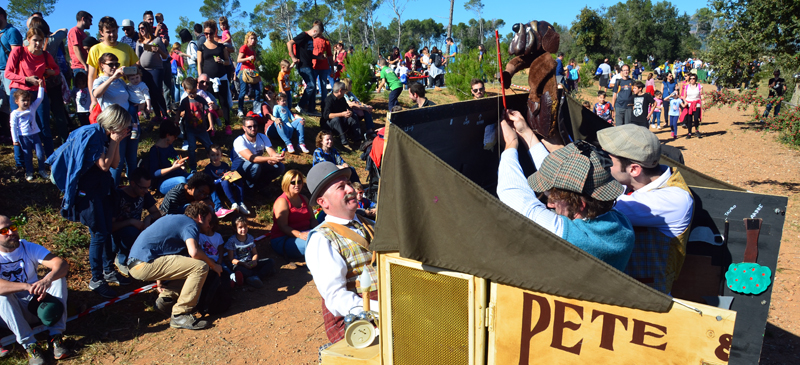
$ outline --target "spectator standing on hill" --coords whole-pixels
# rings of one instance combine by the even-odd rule
[[[316,116],[321,116],[314,110],[315,102],[311,99],[315,98],[315,83],[312,70],[313,62],[314,39],[319,37],[323,30],[322,24],[314,24],[308,31],[300,33],[287,43],[288,52],[301,77],[306,84],[306,87],[297,105],[297,109],[298,113]]]
[[[450,53],[449,54],[445,56],[444,64],[455,62],[455,58],[458,54],[458,47],[454,44],[454,40],[453,39],[448,37],[446,40],[446,44]]]
[[[600,91],[605,91],[609,86],[609,80],[611,72],[611,68],[608,63],[608,59],[605,59],[598,67],[598,71],[596,72],[600,74],[599,87]]]
[[[613,113],[614,115],[613,119],[616,121],[616,125],[623,125],[631,122],[633,97],[632,90],[633,81],[628,76],[630,69],[628,65],[623,64],[621,67],[620,77],[614,82],[613,91],[614,93],[612,103],[614,107]]]
[[[333,64],[333,55],[330,42],[321,34],[313,40],[313,46],[312,75],[323,102],[327,97],[328,89],[332,88],[332,84],[329,84],[329,77],[331,73],[330,69]],[[315,111],[316,107],[316,91],[315,96],[312,100],[312,106]]]
[[[398,104],[398,99],[403,90],[403,86],[398,77],[391,68],[387,67],[387,61],[383,59],[379,59],[378,64],[381,68],[380,75],[381,80],[377,91],[383,90],[384,85],[389,92],[388,110],[392,110],[394,106]]]
[[[430,58],[430,62],[428,64],[428,71],[429,81],[428,87],[430,88],[443,86],[444,82],[444,76],[443,78],[444,70],[444,58],[441,52],[438,48],[434,46],[431,50]]]
[[[245,36],[245,43],[240,48],[237,57],[237,62],[241,64],[241,67],[238,75],[240,83],[238,98],[238,117],[240,118],[244,116],[244,97],[248,94],[248,90],[251,89],[254,91],[254,100],[260,100],[260,91],[261,93],[260,83],[251,86],[244,82],[244,76],[248,69],[249,70],[255,73],[256,69],[255,63],[256,57],[255,49],[257,41],[255,32],[250,31]]]
[[[225,120],[225,135],[231,135],[232,131],[230,125],[230,91],[227,67],[231,64],[229,48],[220,42],[217,33],[218,30],[216,22],[212,20],[207,20],[203,25],[203,32],[206,37],[205,43],[200,44],[197,55],[198,61],[198,75],[207,74],[214,86],[213,91],[214,96],[221,106],[221,113],[220,118]]]
[[[784,79],[780,77],[780,71],[776,69],[773,73],[773,78],[769,79],[768,83],[769,93],[768,97],[771,99],[778,98],[777,100],[771,100],[767,103],[763,117],[765,119],[767,118],[773,106],[775,106],[775,110],[773,116],[777,116],[780,112],[782,100],[780,99],[784,94],[786,90],[786,83]]]
[[[90,29],[93,18],[91,14],[85,11],[79,11],[76,16],[77,22],[76,26],[69,30],[68,37],[67,36],[68,49],[71,61],[71,67],[74,73],[85,72],[88,70],[87,59],[89,52],[82,47],[83,41],[88,35],[83,31]]]
[[[166,47],[161,38],[154,35],[149,25],[145,21],[138,24],[139,37],[136,48],[136,53],[140,60],[140,64],[147,72],[150,76],[144,75],[143,79],[149,90],[152,101],[152,105],[157,118],[164,119],[168,117],[166,101],[164,97],[164,83],[166,78],[171,78],[171,71],[165,68],[161,58],[169,57]]]
[[[387,63],[390,68],[395,69],[399,64],[402,60],[402,57],[400,51],[398,47],[393,47],[393,48],[390,54],[387,59]]]

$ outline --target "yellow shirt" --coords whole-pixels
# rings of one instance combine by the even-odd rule
[[[106,53],[111,53],[117,56],[120,63],[120,67],[125,67],[134,66],[139,60],[133,49],[128,45],[119,41],[114,47],[107,46],[103,43],[99,43],[92,47],[89,52],[86,60],[88,65],[93,67],[97,70],[98,76],[102,71],[98,63],[100,56]]]

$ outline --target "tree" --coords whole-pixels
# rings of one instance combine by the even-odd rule
[[[448,27],[447,28],[447,38],[453,37],[452,36],[453,14],[454,8],[454,1],[456,0],[451,0],[450,10]],[[449,45],[447,47],[446,54],[450,54]]]
[[[180,40],[180,35],[179,33],[181,29],[185,29],[189,30],[190,34],[193,34],[193,24],[189,19],[189,18],[184,16],[180,16],[179,21],[175,28],[173,29],[175,37],[174,39],[179,40]]]
[[[238,20],[247,16],[247,12],[240,9],[240,4],[239,0],[203,0],[203,6],[201,6],[199,10],[202,16],[208,19],[218,20],[219,17],[224,16],[228,19],[229,23],[234,30],[244,28],[244,23]]]
[[[293,34],[298,22],[298,15],[297,2],[290,0],[266,0],[257,4],[250,15],[250,23],[255,33],[261,38],[269,36],[270,40],[275,41],[281,39],[285,42],[293,38]]]
[[[589,55],[592,60],[602,60],[610,54],[610,23],[602,17],[598,11],[585,6],[578,15],[576,19],[572,24],[570,32],[578,49],[582,49],[584,54]]]
[[[346,10],[346,15],[345,20],[350,22],[362,37],[363,45],[367,48],[370,44],[369,35],[372,34],[372,39],[373,51],[377,53],[379,44],[378,45],[375,29],[375,13],[380,5],[382,4],[382,0],[344,0],[344,7]]]
[[[388,0],[388,2],[391,7],[397,18],[397,39],[396,46],[400,48],[400,42],[402,34],[402,15],[407,5],[410,0]]]
[[[55,5],[58,0],[9,0],[6,10],[8,15],[8,19],[14,23],[22,32],[26,27],[27,18],[34,12],[41,12],[45,17],[49,15],[54,11]]]
[[[319,4],[314,0],[306,0],[305,2],[301,3],[298,12],[298,22],[297,24],[301,31],[309,29],[313,26],[313,22],[317,20],[321,21],[323,25],[323,28],[327,30],[329,25],[336,20],[336,15],[332,7],[328,5],[329,0],[323,4]],[[332,0],[330,3],[334,3]]]
[[[706,43],[706,39],[713,29],[715,25],[715,18],[716,16],[712,10],[704,7],[697,10],[695,14],[691,18],[691,23],[693,27],[693,33],[700,41],[704,49]]]
[[[464,5],[465,10],[472,11],[477,15],[477,21],[479,28],[479,36],[478,43],[482,45],[484,36],[483,27],[482,13],[484,6],[481,0],[467,0]]]

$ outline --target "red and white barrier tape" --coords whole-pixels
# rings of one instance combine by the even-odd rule
[[[81,318],[89,314],[105,307],[123,300],[140,293],[148,291],[156,287],[156,283],[150,284],[135,290],[94,306],[76,315],[71,316],[66,320],[69,322],[79,318]],[[7,346],[16,341],[16,337],[13,334],[0,339],[0,345]],[[37,334],[47,329],[49,327],[42,325],[40,325],[32,329],[32,334]],[[266,238],[266,235],[262,235],[255,238],[254,241],[259,241]]]
[[[148,291],[156,287],[156,283],[153,283],[135,290],[94,306],[76,315],[70,317],[66,320],[69,322],[75,319],[80,318],[105,307],[108,305],[121,301],[137,294]],[[16,342],[16,336],[13,334],[0,339],[0,343],[3,347],[15,342]],[[32,334],[37,334],[47,329],[48,327],[44,325],[40,325],[32,329]]]
[[[526,91],[530,92],[530,88],[526,86],[522,86],[513,84],[510,84],[511,88],[515,88]]]

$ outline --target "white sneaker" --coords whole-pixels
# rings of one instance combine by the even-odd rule
[[[34,177],[33,173],[26,173],[25,175],[25,179],[28,181],[33,181]]]
[[[251,213],[244,204],[245,203],[240,203],[242,204],[238,204],[238,209],[240,213],[244,215],[249,216]]]
[[[298,104],[294,109],[295,109],[295,111],[299,114],[304,114],[304,112],[299,106]]]
[[[181,150],[186,151],[188,151],[189,147],[188,143],[187,141],[183,141],[183,143],[181,149]]]
[[[293,144],[288,144],[287,147],[287,152],[291,154],[294,154],[295,152],[295,148],[294,150]]]
[[[243,118],[244,116],[244,114],[240,109],[237,114],[237,115],[239,118]]]
[[[305,144],[301,144],[303,143],[299,144],[299,146],[302,152],[307,154],[311,152],[306,148]]]
[[[235,212],[239,210],[239,205],[237,203],[233,203],[231,206],[230,210]]]

